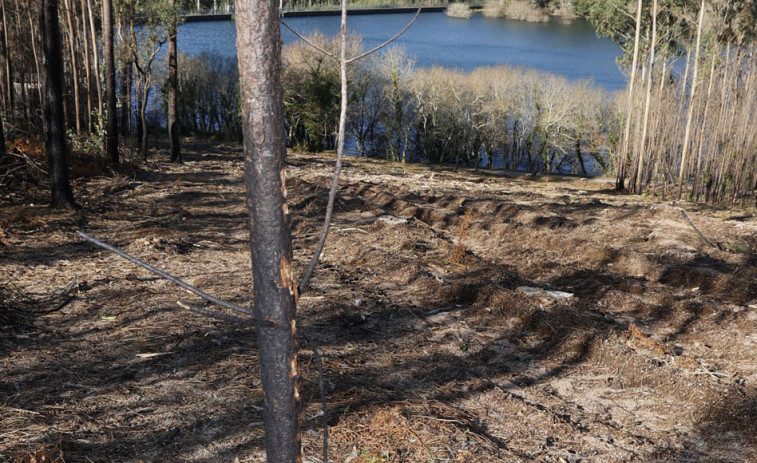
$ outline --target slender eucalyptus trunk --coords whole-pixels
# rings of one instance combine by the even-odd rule
[[[93,109],[93,89],[91,77],[91,68],[89,46],[89,42],[87,37],[86,5],[85,0],[81,0],[81,17],[82,37],[82,41],[84,48],[83,57],[84,55],[84,63],[87,100],[87,112],[88,132],[92,133],[93,123],[92,117]]]
[[[44,105],[43,90],[43,82],[42,74],[40,68],[40,64],[36,46],[35,29],[33,22],[32,16],[31,9],[28,10],[28,15],[30,30],[30,38],[32,50],[36,72],[37,80],[37,88],[40,108]]]
[[[81,135],[81,122],[80,99],[79,81],[78,74],[78,66],[76,53],[75,30],[73,24],[71,10],[71,2],[68,0],[64,0],[64,6],[66,13],[67,32],[70,52],[70,62],[72,74],[72,85],[74,93],[74,123],[77,135]]]
[[[111,165],[116,166],[119,164],[118,142],[118,121],[116,101],[115,62],[113,34],[114,23],[113,22],[113,15],[112,0],[103,0],[102,9],[103,53],[104,57],[106,89],[105,95],[106,101],[106,132],[105,147],[107,155],[110,160]]]
[[[236,26],[244,141],[245,181],[247,188],[247,205],[250,215],[250,234],[253,269],[254,303],[255,318],[274,321],[275,328],[259,328],[258,345],[264,401],[265,444],[268,462],[293,463],[301,461],[301,438],[299,425],[300,401],[295,318],[297,286],[292,277],[292,257],[291,234],[286,196],[285,173],[286,146],[283,89],[281,81],[281,43],[276,2],[269,0],[236,0]]]
[[[75,204],[69,181],[67,151],[63,107],[63,68],[57,0],[42,0],[40,25],[44,44],[43,50],[45,58],[46,92],[44,115],[45,125],[45,146],[47,154],[49,174],[51,186],[51,206],[58,208],[73,208]]]
[[[694,108],[694,100],[697,88],[698,80],[698,65],[700,50],[703,21],[705,5],[705,0],[702,0],[700,8],[697,33],[692,83],[689,98],[689,104],[683,145],[682,148],[681,161],[676,196],[676,200],[680,200],[682,193],[691,134],[691,130]]]
[[[655,58],[655,50],[657,31],[657,23],[658,1],[654,0],[653,5],[653,14],[652,37],[647,78],[646,97],[642,127],[642,134],[639,141],[637,171],[635,174],[634,192],[641,193],[643,182],[643,173],[645,165],[645,151],[648,127],[654,70]]]
[[[100,71],[98,48],[97,47],[97,38],[92,4],[92,0],[86,0],[89,20],[90,36],[92,43],[93,66],[97,93],[98,105],[98,120],[101,125],[104,119],[103,110],[104,112],[102,89],[102,83]],[[114,24],[111,19],[111,36]]]
[[[5,175],[5,165],[6,149],[4,131],[3,115],[0,111],[0,176]]]
[[[705,105],[703,112],[702,123],[699,140],[698,147],[696,167],[693,190],[696,198],[698,199],[701,182],[703,153],[705,141],[705,136],[707,132],[707,121],[711,98],[712,96],[715,67],[717,61],[717,57],[714,53],[711,59],[712,59]]]
[[[642,4],[642,0],[638,0],[637,5],[636,26],[635,31],[634,48],[628,94],[626,120],[623,139],[623,144],[616,168],[616,190],[623,190],[625,185],[626,168],[629,151],[630,136],[634,89],[638,62],[639,47],[641,27]]]
[[[5,86],[6,92],[3,93],[7,96],[3,101],[5,105],[6,115],[7,117],[10,112],[10,117],[14,117],[14,92],[12,74],[13,67],[12,66],[6,14],[5,0],[0,0],[0,12],[2,15],[3,39],[3,44],[5,67]]]
[[[169,24],[168,40],[169,44],[168,55],[168,87],[167,102],[168,106],[167,123],[168,132],[170,140],[170,160],[173,162],[182,162],[182,158],[180,149],[179,130],[179,126],[177,118],[178,67],[177,64],[177,34],[176,19],[174,15],[171,25]],[[172,8],[175,6],[175,0],[170,0],[170,4]]]
[[[120,94],[121,108],[119,116],[120,120],[120,132],[123,137],[128,136],[131,130],[131,120],[130,116],[131,112],[130,108],[131,100],[131,74],[132,70],[131,63],[126,62],[121,63],[120,84]]]

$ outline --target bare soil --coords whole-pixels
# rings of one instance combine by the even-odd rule
[[[723,210],[683,203],[692,222],[714,245],[705,243],[676,207],[659,199],[614,194],[609,180],[530,177],[348,159],[325,252],[307,292],[299,300],[298,325],[301,335],[302,421],[305,462],[321,462],[322,434],[314,345],[322,354],[328,405],[330,462],[757,462],[757,221],[754,210]],[[195,145],[182,166],[159,162],[133,166],[124,174],[76,181],[80,211],[49,211],[33,193],[3,195],[0,211],[0,461],[133,462],[264,462],[261,388],[254,332],[179,309],[176,300],[203,305],[196,297],[111,254],[82,241],[74,232],[80,228],[217,296],[250,306],[251,286],[247,217],[243,204],[243,164],[239,145]],[[288,182],[297,271],[302,271],[312,253],[323,218],[333,157],[293,153],[289,159]]]

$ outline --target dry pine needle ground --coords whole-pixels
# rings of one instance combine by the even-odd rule
[[[332,462],[540,461],[544,462],[757,461],[757,222],[752,211],[728,211],[689,205],[688,214],[699,229],[723,250],[705,245],[675,207],[655,199],[616,195],[603,180],[537,179],[348,159],[326,250],[308,292],[300,299],[298,326],[322,354],[328,395]],[[0,204],[0,461],[32,461],[36,456],[73,462],[264,461],[260,386],[254,332],[180,311],[174,301],[200,302],[172,285],[74,237],[79,227],[217,296],[248,306],[252,295],[240,147],[196,145],[181,167],[160,162],[135,166],[126,176],[78,180],[75,187],[82,209],[75,212],[55,212],[38,205],[40,198],[7,195]],[[302,269],[314,247],[324,211],[332,158],[292,153],[287,170],[297,269]],[[303,444],[307,461],[320,462],[321,436],[317,373],[312,350],[303,344]],[[573,294],[566,298],[551,297],[549,289]]]

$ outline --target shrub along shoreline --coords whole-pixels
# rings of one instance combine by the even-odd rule
[[[707,62],[707,91],[689,95],[690,86],[668,66],[657,67],[653,98],[636,93],[629,107],[627,91],[609,93],[587,81],[572,82],[563,77],[526,69],[505,66],[482,68],[466,73],[435,67],[429,69],[415,68],[413,60],[402,48],[394,47],[349,66],[349,100],[347,130],[352,142],[351,155],[396,161],[460,166],[493,167],[537,173],[577,174],[586,176],[615,175],[615,167],[633,160],[619,158],[623,128],[630,117],[633,147],[643,138],[648,154],[641,169],[633,165],[633,172],[641,171],[645,191],[670,197],[677,172],[684,171],[691,198],[718,204],[753,204],[757,189],[757,138],[753,129],[757,116],[757,62],[752,48],[721,50],[708,59],[726,63],[722,70]],[[333,150],[339,113],[339,75],[337,63],[300,41],[284,46],[282,76],[285,94],[286,129],[291,148],[314,151]],[[238,138],[241,131],[235,61],[231,58],[205,57],[180,58],[180,93],[187,96],[180,101],[180,124],[196,134]],[[684,160],[679,152],[687,131],[681,116],[690,108],[697,125],[690,136],[694,156]],[[309,38],[326,50],[337,50],[337,40],[317,34]],[[348,55],[353,56],[363,49],[359,35],[350,36]],[[642,110],[649,113],[649,136],[641,138]]]

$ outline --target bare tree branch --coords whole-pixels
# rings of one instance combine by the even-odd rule
[[[340,68],[341,96],[339,127],[336,160],[326,211],[324,222],[316,249],[306,270],[298,286],[298,293],[302,294],[306,288],[322,252],[329,232],[335,199],[338,188],[339,178],[342,166],[344,147],[346,119],[346,108],[348,103],[347,84],[347,65],[381,49],[401,36],[417,19],[422,9],[422,3],[420,3],[414,16],[404,28],[387,41],[369,51],[348,59],[346,55],[347,15],[347,5],[346,0],[342,0],[342,9],[340,33],[341,37],[341,47],[339,60]],[[282,21],[285,26],[307,43],[328,56],[336,57],[311,42]]]
[[[251,318],[243,318],[214,311],[191,305],[181,301],[177,301],[177,305],[182,308],[201,315],[245,326],[266,327],[275,327],[275,322],[268,320],[262,320]]]
[[[348,59],[346,61],[348,64],[363,58],[383,48],[393,42],[407,31],[417,19],[422,10],[423,3],[421,2],[418,7],[413,17],[404,28],[392,37],[383,43],[365,52]]]
[[[117,248],[97,239],[92,237],[81,231],[77,231],[77,234],[86,240],[98,246],[108,250],[129,261],[155,274],[160,276],[208,301],[215,304],[246,315],[253,315],[251,310],[217,298],[173,276],[122,251]]]
[[[316,44],[300,33],[292,27],[282,19],[279,19],[279,22],[300,39],[318,51],[336,60],[340,59],[336,55],[328,51]]]
[[[693,229],[704,242],[711,247],[722,250],[720,243],[714,244],[699,230],[691,220],[686,212],[683,208],[679,207],[677,209],[679,210],[683,217],[686,221]]]

